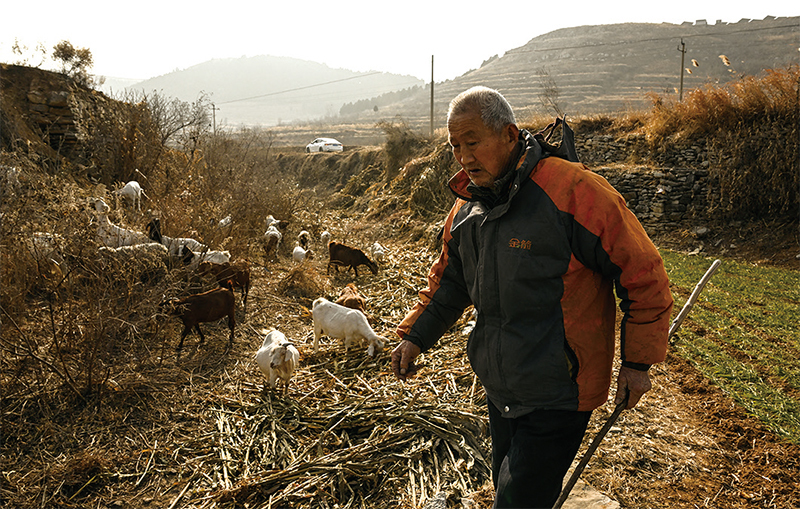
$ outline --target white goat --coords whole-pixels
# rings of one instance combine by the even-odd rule
[[[313,252],[311,249],[307,249],[307,250],[300,246],[295,246],[292,254],[294,262],[300,263],[304,261],[313,259]]]
[[[282,238],[282,234],[274,224],[271,223],[264,235],[263,242],[264,247],[267,258],[271,255],[277,256],[278,249]]]
[[[137,181],[128,181],[124,187],[118,190],[114,191],[115,195],[121,196],[131,201],[133,206],[139,211],[141,211],[141,198],[143,195],[147,197],[140,185]]]
[[[205,250],[206,251],[196,252],[192,251],[188,245],[185,244],[180,246],[178,252],[178,256],[190,270],[196,270],[201,262],[207,262],[219,264],[230,262],[231,256],[229,251]]]
[[[259,333],[265,335],[262,345],[255,355],[255,360],[264,376],[268,378],[271,389],[276,389],[278,377],[283,381],[283,393],[286,394],[291,376],[299,365],[299,352],[295,346],[287,340],[286,336],[279,331],[262,329]]]
[[[144,277],[151,281],[159,280],[166,275],[170,260],[167,248],[161,244],[150,242],[151,243],[123,246],[115,248],[101,246],[98,250],[98,261],[103,269],[125,270],[127,274],[133,274],[140,280]]]
[[[208,251],[209,247],[191,238],[173,238],[161,234],[161,227],[159,218],[153,218],[147,225],[149,239],[162,244],[168,248],[170,256],[177,257],[184,255],[182,247],[187,246],[193,253],[200,253]]]
[[[326,248],[331,239],[331,233],[326,230],[321,233],[320,238],[322,243]]]
[[[89,198],[89,202],[94,208],[97,214],[98,215],[102,214],[106,214],[110,212],[110,208],[106,202],[101,198]]]
[[[376,241],[370,248],[370,252],[374,261],[381,264],[384,260],[386,250],[381,244]]]
[[[324,334],[332,338],[344,339],[346,353],[352,341],[368,342],[367,354],[373,358],[379,350],[380,352],[388,340],[376,334],[370,326],[364,314],[360,311],[331,302],[324,298],[318,298],[312,303],[312,314],[314,326],[314,354],[318,349],[319,338]]]
[[[269,229],[270,226],[274,226],[280,230],[285,230],[288,226],[288,221],[275,219],[271,214],[266,217],[266,227]]]
[[[158,258],[166,264],[169,260],[169,254],[167,248],[159,243],[152,242],[142,244],[123,246],[117,248],[103,247],[99,247],[99,252],[109,255],[119,255],[127,257],[132,257],[138,254],[142,254]]]
[[[141,232],[120,227],[112,223],[107,215],[111,208],[101,198],[91,198],[96,212],[97,228],[97,235],[98,239],[104,246],[114,248],[148,243],[153,242],[148,236]]]

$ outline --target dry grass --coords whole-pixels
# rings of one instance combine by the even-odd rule
[[[659,97],[653,97],[654,108],[647,114],[643,128],[651,146],[683,144],[699,138],[707,138],[712,174],[716,177],[719,187],[718,193],[711,196],[712,205],[720,217],[739,219],[765,215],[772,217],[796,217],[800,201],[797,191],[800,185],[798,142],[800,119],[800,67],[794,65],[786,68],[770,70],[760,76],[747,76],[723,86],[710,85],[690,91],[683,102],[669,102]]]
[[[682,102],[671,96],[649,95],[653,106],[650,110],[632,111],[612,117],[600,115],[582,117],[568,121],[581,136],[599,132],[621,138],[643,140],[642,146],[633,145],[628,156],[630,162],[651,162],[654,156],[698,146],[706,150],[714,183],[709,191],[710,212],[715,218],[727,220],[745,220],[760,216],[796,220],[800,201],[797,191],[800,186],[798,143],[800,119],[800,67],[792,65],[785,68],[769,70],[758,76],[746,76],[723,85],[710,84],[688,91]],[[524,126],[533,132],[545,126],[548,118],[532,117]]]

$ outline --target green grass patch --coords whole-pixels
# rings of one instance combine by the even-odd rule
[[[733,399],[777,434],[794,443],[800,444],[800,319],[800,272],[796,271],[723,260],[680,329],[672,338],[671,345],[673,352],[688,360],[701,372]],[[700,279],[713,263],[713,259],[687,255],[667,250],[660,250],[672,285],[675,302],[674,317],[679,312]]]

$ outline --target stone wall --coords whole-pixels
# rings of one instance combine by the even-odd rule
[[[663,167],[683,167],[688,166],[708,169],[710,163],[705,140],[693,140],[691,145],[684,147],[670,147],[664,151],[655,152],[649,149],[641,135],[630,135],[620,138],[604,134],[593,134],[585,136],[576,133],[575,139],[576,149],[581,161],[588,163],[606,163],[638,161],[643,161]]]
[[[715,187],[708,171],[709,166],[708,153],[703,140],[685,148],[675,148],[656,153],[649,150],[641,137],[632,135],[620,139],[609,135],[597,134],[582,137],[576,132],[576,149],[580,160],[593,171],[603,176],[624,197],[629,208],[634,212],[650,235],[675,230],[684,224],[708,221],[709,191]],[[631,160],[647,162],[636,164],[622,164]]]
[[[154,166],[162,149],[149,117],[140,105],[115,100],[98,91],[81,86],[65,75],[27,67],[0,63],[0,83],[2,128],[0,132],[0,144],[5,150],[13,151],[18,149],[39,154],[43,170],[67,171],[94,179],[105,184],[130,180],[136,168]]]
[[[72,109],[69,103],[72,96],[71,92],[66,90],[53,89],[52,83],[43,80],[35,79],[31,81],[29,90],[26,96],[31,120],[40,130],[44,140],[55,150],[61,153],[68,152],[79,142]]]
[[[635,214],[650,235],[675,230],[681,226],[697,221],[706,221],[707,217],[709,173],[707,169],[678,168],[621,167],[597,166],[590,169],[603,176],[624,198],[628,206]]]

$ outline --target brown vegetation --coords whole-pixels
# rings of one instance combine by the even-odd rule
[[[674,142],[702,137],[708,139],[712,162],[712,171],[718,180],[720,193],[717,201],[712,204],[721,214],[734,219],[762,216],[797,217],[800,200],[797,192],[800,187],[800,174],[797,170],[799,161],[800,115],[798,88],[800,84],[800,66],[795,65],[784,69],[769,70],[762,76],[746,76],[723,87],[710,85],[690,91],[683,102],[668,101],[653,95],[654,108],[645,116],[644,129],[651,147],[662,147]]]

